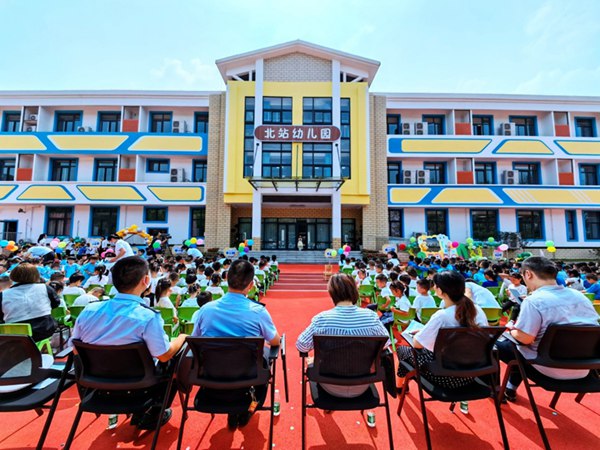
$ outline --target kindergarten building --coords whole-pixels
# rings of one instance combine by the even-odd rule
[[[320,250],[347,244],[354,248],[377,249],[390,242],[420,234],[446,234],[452,241],[485,240],[502,232],[519,232],[529,247],[544,247],[545,240],[553,240],[559,255],[583,255],[583,250],[600,246],[600,140],[598,136],[600,97],[377,93],[369,89],[380,67],[380,62],[297,40],[216,61],[224,83],[223,92],[153,91],[0,91],[0,238],[8,240],[36,240],[40,233],[61,236],[100,236],[136,224],[141,230],[170,233],[175,243],[193,236],[204,237],[208,248],[235,246],[244,239],[254,239],[254,250],[294,250],[301,239],[305,250]]]

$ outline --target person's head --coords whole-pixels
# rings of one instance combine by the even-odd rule
[[[10,279],[15,283],[40,283],[40,274],[37,269],[33,264],[25,263],[21,263],[10,272]]]
[[[477,327],[475,320],[477,313],[475,306],[472,300],[465,295],[465,280],[460,273],[452,271],[443,271],[434,275],[433,280],[435,287],[435,291],[438,296],[444,300],[446,307],[454,305],[456,306],[455,318],[462,327]]]
[[[391,283],[390,288],[391,291],[395,298],[396,297],[400,297],[404,296],[405,293],[407,288],[404,284],[398,281],[395,281]]]
[[[74,273],[76,274],[72,274],[69,278],[69,286],[80,286],[83,281],[85,278],[84,276],[78,273]]]
[[[422,279],[417,281],[417,285],[416,289],[419,294],[424,296],[428,295],[431,288],[431,281],[427,279]]]
[[[89,290],[88,293],[89,294],[99,299],[105,294],[104,288],[97,286],[99,287],[95,287]]]
[[[7,276],[1,276],[0,279],[0,292],[3,291],[11,286],[11,281],[9,277]]]
[[[419,277],[418,276],[416,269],[413,268],[413,267],[409,267],[406,272],[410,277],[411,279],[415,279]]]
[[[380,263],[379,263],[375,265],[375,270],[378,274],[383,272],[384,266]]]
[[[156,300],[164,297],[168,297],[171,293],[172,284],[170,280],[164,278],[159,280],[156,286],[155,293]]]
[[[188,293],[189,291],[189,287],[190,287],[196,284],[197,280],[197,276],[194,274],[189,274],[185,276],[185,281],[188,286]]]
[[[187,289],[187,295],[191,298],[196,297],[196,296],[200,290],[198,285],[194,283],[195,284],[190,284]]]
[[[523,282],[523,278],[521,274],[517,272],[511,272],[508,277],[509,280],[513,285],[518,286],[522,284]]]
[[[360,269],[359,271],[358,269],[357,275],[360,280],[362,280],[366,278],[366,271],[364,269]]]
[[[151,282],[148,264],[146,260],[137,256],[130,256],[118,260],[112,269],[112,278],[114,287],[119,293],[126,294],[139,295],[144,292]]]
[[[65,278],[63,273],[61,272],[55,272],[50,275],[50,280],[48,281],[58,281],[63,282],[64,278]]]
[[[60,295],[64,289],[64,285],[62,282],[58,281],[52,281],[48,283],[48,286],[53,289],[56,293],[56,294]]]
[[[108,239],[108,240],[110,243],[114,243],[121,239],[120,238],[119,235],[115,234],[111,234]]]
[[[341,302],[351,302],[354,306],[357,302],[359,297],[358,290],[351,276],[343,273],[333,274],[328,283],[328,291],[335,305],[337,305]]]
[[[212,296],[210,292],[208,292],[204,291],[199,293],[196,298],[196,301],[199,307],[201,307],[213,300],[212,299]]]
[[[75,264],[76,258],[74,256],[70,256],[67,258],[67,262],[70,266],[71,265]]]
[[[172,286],[173,286],[177,285],[180,279],[180,276],[178,272],[170,272],[168,276],[168,280],[169,280]]]
[[[239,259],[231,263],[228,273],[228,281],[229,291],[232,292],[247,294],[253,286],[254,273],[255,274],[253,265],[247,261]]]
[[[598,275],[594,273],[588,273],[586,278],[589,283],[591,284],[595,284],[598,280]]]
[[[496,281],[496,275],[494,271],[490,269],[487,269],[484,273],[484,277],[489,281]]]
[[[380,274],[375,277],[376,284],[379,288],[383,288],[386,287],[388,279],[386,278],[388,277],[383,274]]]
[[[405,274],[399,276],[399,281],[403,283],[405,286],[409,286],[412,280],[412,279],[409,275]]]
[[[214,286],[219,286],[221,282],[221,276],[218,274],[216,273],[211,276],[211,285]]]
[[[533,256],[526,259],[522,262],[521,271],[524,281],[529,290],[534,291],[538,288],[545,285],[552,285],[556,284],[557,269],[554,263],[550,259],[543,257],[537,257]]]
[[[106,267],[103,265],[97,265],[94,269],[94,274],[100,277],[104,276],[106,273]]]
[[[398,256],[396,252],[394,251],[392,251],[387,253],[387,259],[398,259]]]

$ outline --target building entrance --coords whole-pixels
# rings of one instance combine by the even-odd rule
[[[274,250],[298,250],[298,243],[301,238],[304,250],[323,250],[327,248],[331,245],[331,219],[296,219],[264,218],[262,221],[262,248]]]

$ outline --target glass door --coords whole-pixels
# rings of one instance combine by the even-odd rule
[[[292,250],[297,249],[297,242],[296,223],[278,223],[278,242],[277,249],[284,250]]]

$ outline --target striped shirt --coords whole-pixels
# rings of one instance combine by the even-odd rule
[[[354,306],[337,306],[332,309],[322,312],[313,317],[311,324],[301,333],[295,345],[300,352],[307,352],[313,349],[313,335],[338,335],[361,336],[388,336],[388,332],[379,319],[377,313],[368,309],[365,309]]]

